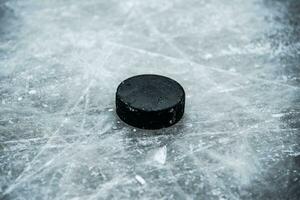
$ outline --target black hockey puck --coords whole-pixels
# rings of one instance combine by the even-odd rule
[[[124,81],[118,86],[116,94],[116,111],[121,120],[128,124],[138,128],[147,129],[158,129],[171,126],[180,120],[184,114],[185,98],[185,92],[181,85],[177,82],[169,78],[163,76],[157,75],[146,74],[132,77]]]

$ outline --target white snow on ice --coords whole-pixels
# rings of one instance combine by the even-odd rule
[[[59,0],[1,0],[0,6],[0,199],[131,199],[282,199],[286,198],[295,199],[300,196],[299,189],[300,172],[299,168],[300,88],[299,1],[261,0],[153,0],[149,1],[127,0],[91,0],[81,1]],[[146,131],[130,127],[119,120],[115,113],[115,90],[120,82],[131,76],[145,73],[155,73],[171,77],[182,84],[186,93],[186,108],[184,118],[173,127],[154,131]]]

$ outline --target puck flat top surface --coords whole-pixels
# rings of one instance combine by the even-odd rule
[[[138,75],[125,80],[118,87],[116,95],[116,109],[117,113],[122,120],[128,124],[132,125],[139,128],[152,129],[156,129],[170,126],[180,120],[184,111],[185,93],[181,85],[175,81],[169,78],[163,76],[146,74],[147,75]]]

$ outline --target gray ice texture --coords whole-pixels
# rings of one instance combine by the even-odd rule
[[[0,0],[0,199],[57,200],[140,199],[190,199],[217,200],[259,199],[266,200],[286,199],[297,200],[300,196],[300,1],[292,0],[114,0]],[[130,76],[150,73],[171,77],[182,84],[186,92],[186,109],[184,118],[171,128],[153,131],[136,129],[121,122],[115,113],[115,92],[119,83]]]

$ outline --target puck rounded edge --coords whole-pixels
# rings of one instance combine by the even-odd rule
[[[164,76],[152,74],[144,74],[131,77],[125,80],[118,86],[116,94],[116,112],[120,119],[127,124],[142,129],[157,129],[170,127],[180,121],[184,114],[185,104],[185,92],[182,86],[176,81]]]

